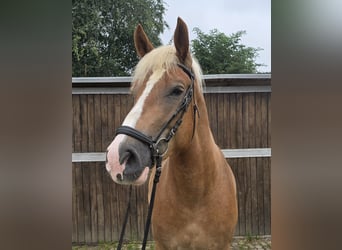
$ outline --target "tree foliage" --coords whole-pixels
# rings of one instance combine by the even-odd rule
[[[161,41],[158,37],[164,30],[168,26],[163,17],[165,10],[162,0],[93,0],[72,0],[72,60],[73,64],[72,71],[74,76],[117,76],[128,75],[138,60],[134,47],[133,37],[134,29],[138,23],[142,24],[145,31],[154,45],[160,45]]]
[[[255,60],[258,55],[259,48],[248,47],[242,44],[241,43],[241,36],[247,33],[244,31],[239,31],[228,36],[216,29],[212,30],[207,34],[203,33],[199,28],[195,28],[194,31],[197,35],[196,39],[192,40],[192,52],[200,63],[204,74],[221,74],[244,73],[257,73],[257,67],[263,65],[255,63]]]

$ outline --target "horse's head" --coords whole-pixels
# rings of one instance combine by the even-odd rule
[[[136,29],[134,35],[135,46],[140,59],[134,73],[131,91],[134,97],[135,104],[124,120],[121,131],[114,139],[107,149],[107,158],[106,167],[114,181],[120,184],[142,184],[147,180],[149,169],[153,164],[153,151],[151,147],[152,142],[156,146],[158,140],[172,136],[172,140],[168,140],[168,149],[164,156],[166,158],[174,153],[176,148],[180,150],[189,146],[193,131],[194,113],[187,108],[191,102],[195,103],[193,94],[194,90],[194,81],[191,71],[195,71],[196,78],[201,73],[198,65],[192,58],[189,51],[189,37],[186,25],[179,17],[174,35],[174,45],[163,46],[155,49],[139,24]],[[177,131],[174,136],[171,131],[175,126]],[[177,124],[182,119],[182,122],[178,129]],[[199,79],[195,79],[199,87]],[[129,134],[126,129],[130,130]]]

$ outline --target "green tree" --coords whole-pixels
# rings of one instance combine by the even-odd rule
[[[145,31],[155,46],[162,44],[158,36],[168,27],[163,18],[165,10],[162,0],[92,0],[72,0],[72,72],[74,77],[85,76],[118,76],[129,75],[138,60],[134,47],[133,36],[134,30],[138,22],[142,24]]]
[[[209,74],[252,73],[257,73],[257,67],[262,65],[255,62],[258,52],[262,49],[249,47],[241,44],[241,36],[247,33],[243,30],[228,36],[216,29],[212,30],[207,34],[203,33],[199,28],[194,28],[197,38],[191,41],[192,52],[200,63],[204,74]]]

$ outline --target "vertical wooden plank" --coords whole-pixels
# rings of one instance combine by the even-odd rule
[[[264,192],[264,187],[263,174],[264,170],[263,167],[264,163],[264,159],[262,158],[258,158],[256,159],[257,169],[256,177],[257,179],[257,201],[258,207],[256,212],[257,212],[259,218],[258,225],[258,229],[259,235],[263,235],[265,234],[264,225],[264,204],[263,200]],[[256,147],[260,147],[261,148],[265,147],[263,144],[264,138],[268,138],[263,136],[263,131],[266,131],[264,122],[263,115],[265,111],[263,106],[262,103],[263,97],[263,93],[257,93],[256,96],[256,129],[255,133],[256,141]]]
[[[222,148],[234,148],[236,144],[237,143],[233,140],[236,139],[236,123],[237,125],[236,116],[236,99],[234,94],[230,94],[226,93],[224,97],[224,111],[225,129],[224,134],[225,142]],[[231,168],[236,181],[236,183],[237,197],[236,195],[238,206],[238,214],[239,212],[239,195],[240,189],[238,175],[238,171],[237,160],[235,159],[226,159]],[[239,218],[236,226],[234,235],[240,235],[240,225]]]
[[[116,95],[115,97],[114,95],[114,117],[115,129],[117,129],[121,124],[121,99],[120,95]]]
[[[236,95],[236,148],[243,148],[243,132],[244,134],[243,125],[243,94],[239,93],[237,94]]]
[[[103,184],[102,167],[101,163],[97,162],[95,164],[95,176],[96,194],[97,214],[97,238],[98,242],[104,242],[105,238],[104,236],[105,232],[105,226],[104,219],[105,221],[104,214],[104,207],[103,188]]]
[[[81,152],[88,152],[88,111],[87,106],[88,108],[87,101],[87,96],[85,95],[80,95],[80,113],[81,111],[80,118],[81,136]]]
[[[265,234],[271,234],[271,158],[263,158],[264,171],[263,175],[264,181],[264,216],[265,230]],[[265,124],[265,128],[262,132],[263,134],[262,147],[271,147],[271,137],[270,133],[271,123],[271,99],[270,101],[271,93],[264,93],[262,101],[262,111],[263,109],[262,115],[263,123]]]
[[[119,185],[118,190],[119,198],[118,196],[119,201],[119,205],[118,216],[120,219],[120,224],[118,225],[120,229],[119,231],[121,232],[121,228],[123,224],[125,214],[128,206],[129,198],[129,186],[127,186]],[[132,211],[131,209],[126,227],[125,239],[130,240],[132,236]]]
[[[112,241],[118,241],[119,237],[119,230],[120,230],[117,224],[117,208],[116,210],[117,202],[117,194],[116,185],[112,185],[111,190],[111,203],[112,203],[110,208],[111,210],[111,223],[112,233],[111,231],[112,237]]]
[[[72,107],[73,111],[72,116],[72,125],[73,123],[72,132],[72,152],[75,152],[75,129],[78,124],[77,123],[77,99],[78,101],[77,95],[73,95],[72,98]]]
[[[265,234],[269,235],[270,233],[271,235],[271,182],[270,180],[271,174],[270,170],[271,162],[270,158],[266,160],[266,164],[264,166],[264,206],[265,216],[264,214],[265,220]]]
[[[112,212],[113,211],[112,207],[114,202],[114,198],[113,200],[114,195],[112,189],[113,189],[113,185],[116,185],[111,178],[108,172],[106,171],[104,163],[101,164],[101,169],[103,173],[103,183],[104,199],[105,229],[105,241],[107,242],[111,242],[115,239],[116,229],[115,224],[112,223],[113,220],[112,217],[115,216]]]
[[[262,147],[271,147],[270,140],[271,126],[270,128],[271,122],[271,117],[270,102],[270,98],[269,100],[270,94],[268,93],[261,93],[261,111],[262,127],[262,131],[261,129],[262,134],[262,136],[261,134],[262,139],[261,143]]]
[[[110,212],[110,219],[108,223],[110,224],[110,231],[111,239],[110,241],[112,242],[117,240],[117,230],[115,222],[114,224],[113,222],[115,215],[115,210],[114,205],[115,207],[116,192],[114,187],[114,183],[110,176],[110,175],[105,168],[105,163],[102,163],[101,169],[103,169],[105,178],[108,178],[108,192],[109,200],[107,201],[108,205],[108,208]]]
[[[136,220],[137,228],[136,233],[136,239],[139,240],[143,238],[142,231],[143,230],[141,227],[142,225],[141,220],[143,211],[144,203],[141,202],[142,194],[146,184],[136,189],[136,204],[137,202],[136,211],[137,222]]]
[[[241,121],[238,120],[237,111],[237,103],[236,94],[229,94],[228,111],[229,115],[227,119],[228,119],[229,126],[227,138],[228,139],[228,143],[227,148],[232,149],[237,148],[237,129],[238,125]]]
[[[82,185],[83,192],[83,204],[84,212],[85,232],[85,242],[88,243],[92,243],[92,233],[91,214],[90,193],[90,166],[91,168],[90,163],[81,163],[81,164],[83,175],[82,174],[83,180],[83,187]]]
[[[267,95],[268,99],[267,97],[268,104],[267,109],[268,107],[267,112],[268,118],[267,129],[268,133],[267,131],[268,138],[267,139],[268,144],[267,142],[268,147],[271,147],[271,93],[267,93]]]
[[[225,107],[224,94],[217,93],[216,96],[216,100],[217,106],[216,104],[217,111],[216,109],[217,117],[217,140],[216,142],[219,147],[222,148],[224,147],[226,137],[225,136],[225,132],[227,124],[227,123],[225,120]]]
[[[78,243],[78,237],[77,218],[77,203],[76,183],[75,169],[75,165],[76,164],[72,163],[72,243]]]
[[[94,101],[94,95],[87,95],[87,111],[88,113],[87,118],[87,122],[88,130],[87,128],[88,138],[88,152],[94,152],[95,150],[95,120]]]
[[[265,165],[266,166],[264,174],[265,181],[264,188],[264,194],[265,200],[264,204],[265,208],[265,234],[271,234],[271,160],[272,159],[268,158]],[[268,127],[267,136],[268,134],[267,143],[268,147],[271,147],[271,93],[267,93],[268,99],[268,109],[267,113],[268,117],[268,123],[267,129]]]
[[[118,204],[118,198],[117,191],[118,193],[117,186],[119,185],[113,184],[111,188],[111,214],[112,236],[112,241],[118,241],[121,228],[121,227],[118,222],[118,219],[119,213],[117,208]]]
[[[207,93],[205,95],[206,104],[209,118],[210,126],[215,141],[217,141],[218,136],[217,133],[217,119],[218,121],[217,114],[217,101],[215,98],[215,94]]]
[[[108,95],[108,107],[107,112],[108,110],[108,134],[107,138],[106,145],[109,145],[112,141],[114,139],[115,133],[115,110],[114,95]]]
[[[97,243],[98,241],[98,222],[97,195],[96,176],[96,163],[92,163],[88,166],[90,167],[89,172],[90,170],[90,202],[91,206],[90,210],[91,214],[91,229],[92,227],[91,235],[92,243]]]
[[[82,179],[83,202],[84,216],[84,235],[86,243],[91,243],[91,227],[90,204],[90,184],[89,186],[90,176],[88,163],[81,163]],[[80,95],[80,110],[81,114],[80,118],[81,132],[81,152],[88,152],[88,112],[87,95]]]
[[[101,151],[103,152],[107,149],[109,141],[108,138],[108,95],[102,95],[100,96],[101,104],[101,142],[102,140],[101,147]]]
[[[96,175],[96,163],[89,163],[89,173],[90,205],[91,233],[91,243],[98,243],[98,219],[97,198]],[[94,99],[94,95],[87,95],[88,123],[87,121],[88,127],[88,152],[95,152],[95,116]]]
[[[95,139],[95,151],[97,152],[101,152],[102,150],[102,127],[101,112],[102,114],[101,105],[101,95],[97,94],[95,95],[94,96],[94,121]]]
[[[97,213],[98,241],[103,242],[104,240],[104,233],[105,229],[104,220],[104,210],[103,187],[103,183],[101,163],[95,163],[95,169],[96,195]],[[101,143],[102,134],[101,121],[101,104],[100,95],[94,95],[94,123],[95,139],[94,137],[95,143],[95,152],[102,152]]]
[[[137,205],[138,229],[138,239],[141,240],[143,239],[144,228],[145,226],[145,221],[147,217],[148,209],[148,182],[146,182],[146,184],[137,190],[137,202],[139,205],[138,207]],[[151,232],[149,235],[149,240],[152,240]],[[151,177],[149,178],[154,178],[152,177]]]
[[[262,100],[263,98],[262,93],[256,93],[255,108],[255,117],[256,121],[255,126],[255,146],[259,148],[261,148],[263,147],[262,142],[262,135],[263,137],[262,131],[263,131],[265,126],[263,123],[263,112],[264,112],[262,104]]]
[[[250,178],[251,180],[250,160],[249,158],[243,158],[242,160],[243,164],[242,165],[244,169],[244,175],[243,177],[244,181],[244,185],[245,191],[244,196],[245,208],[244,206],[246,233],[246,235],[251,235],[252,233],[252,216],[251,191],[251,187],[250,182],[251,184]]]
[[[74,140],[73,147],[73,152],[80,152],[81,148],[81,130],[80,119],[81,114],[80,109],[80,100],[79,95],[74,95],[73,98],[73,142]]]
[[[121,228],[123,224],[124,218],[124,214],[126,210],[127,206],[124,199],[124,186],[119,185],[115,185],[115,189],[116,193],[114,194],[116,198],[115,199],[116,203],[116,207],[115,212],[113,215],[112,222],[113,226],[115,226],[117,232],[115,236],[118,241],[120,233],[121,232]],[[127,229],[126,227],[126,231],[127,233]]]
[[[235,158],[230,158],[225,160],[227,161],[227,162],[231,168],[236,180],[236,184],[237,196],[236,196],[238,204],[238,212],[239,210],[239,204],[238,200],[239,192],[240,188],[238,180],[238,172],[237,159]],[[236,226],[234,234],[235,236],[239,236],[240,234],[240,224],[238,219]]]
[[[245,194],[246,186],[245,188],[246,183],[244,178],[245,174],[245,170],[243,166],[243,159],[236,159],[237,172],[236,179],[238,188],[238,197],[239,219],[239,225],[240,235],[245,235],[246,233],[246,225],[245,204]],[[240,94],[236,94],[236,112],[235,110],[236,116],[236,147],[238,148],[242,148],[243,146],[243,95],[239,93]]]
[[[138,206],[137,201],[137,189],[142,188],[139,186],[133,186],[132,189],[130,213],[130,239],[135,241],[138,240],[137,235],[138,235],[137,230],[138,225],[137,210],[138,210],[137,207]]]
[[[252,231],[252,235],[258,235],[260,234],[258,229],[259,227],[259,221],[258,206],[257,179],[257,171],[256,158],[254,157],[250,159],[250,168],[251,172],[250,175],[251,199],[251,211],[252,217],[251,215]]]
[[[236,101],[235,94],[226,94],[225,101],[225,109],[224,111],[226,115],[226,133],[225,135],[226,139],[225,148],[236,148],[237,129],[237,125],[239,122],[236,115],[237,111]],[[239,177],[238,173],[238,163],[237,159],[228,159],[227,161],[231,167],[236,181],[237,198],[238,208],[238,221],[235,230],[235,235],[241,235],[240,222],[241,222],[240,215],[240,196],[241,190]]]
[[[264,235],[265,233],[265,226],[264,207],[264,159],[260,158],[257,158],[257,184],[257,197],[258,207],[257,211],[259,219],[258,225],[258,229],[259,235]]]
[[[72,242],[78,243],[78,209],[77,188],[76,190],[77,181],[75,169],[75,164],[72,164],[72,181],[73,179],[72,188],[72,225],[73,229],[72,234]],[[72,120],[73,124],[72,137],[72,152],[78,152],[76,151],[80,148],[77,144],[76,141],[77,141],[76,137],[78,136],[79,124],[79,96],[77,95],[73,95],[72,98],[73,117]]]
[[[222,107],[220,107],[220,113],[222,113],[223,118],[221,122],[220,123],[222,131],[222,144],[221,149],[228,148],[229,148],[230,142],[229,134],[230,126],[230,121],[229,114],[230,116],[229,107],[229,94],[225,93],[227,94],[222,94]]]
[[[83,196],[83,190],[82,188],[83,182],[81,163],[74,163],[75,179],[75,184],[74,188],[76,189],[76,203],[77,225],[78,239],[78,243],[85,243],[84,220]],[[74,99],[73,115],[74,125],[73,131],[74,137],[74,152],[81,152],[82,131],[81,116],[81,111],[80,96],[75,94]]]
[[[211,94],[210,103],[210,111],[212,119],[212,122],[211,120],[213,134],[215,141],[218,141],[218,106],[217,94]]]
[[[246,221],[245,219],[246,227],[246,233],[251,235],[252,231],[252,225],[251,220],[252,222],[251,192],[250,179],[251,175],[250,160],[249,158],[244,158],[243,160],[244,176],[244,181],[246,189],[245,190],[245,211]],[[249,114],[250,110],[249,109],[250,93],[246,93],[243,97],[243,148],[248,148],[249,146],[250,133],[249,128]]]
[[[255,93],[255,115],[255,132],[254,130],[255,136],[255,146],[259,148],[259,147],[262,148],[262,132],[263,128],[262,113],[262,94],[264,93]]]
[[[81,163],[75,163],[75,167],[76,185],[76,189],[77,197],[76,195],[77,217],[78,239],[78,243],[84,243],[85,241],[85,225],[84,221],[83,192],[83,185],[82,180],[83,182],[83,176]]]
[[[252,227],[251,232],[254,236],[259,234],[258,229],[259,219],[257,211],[258,210],[257,195],[257,172],[256,159],[257,158],[253,157],[249,159],[250,178],[251,200],[251,225]],[[256,93],[250,93],[248,97],[249,98],[248,105],[249,105],[248,122],[249,137],[248,142],[249,148],[256,148]]]

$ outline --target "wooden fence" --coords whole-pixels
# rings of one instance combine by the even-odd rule
[[[73,108],[73,152],[72,175],[73,184],[72,203],[72,242],[76,244],[87,243],[110,242],[118,240],[128,199],[128,187],[115,184],[105,169],[104,160],[104,152],[113,138],[115,129],[119,126],[133,105],[133,101],[129,93],[130,77],[119,77],[117,78],[73,78],[72,102]],[[271,231],[271,189],[270,184],[271,162],[270,154],[271,142],[270,132],[271,118],[271,76],[267,74],[257,75],[211,75],[205,76],[206,86],[204,92],[213,134],[217,143],[224,152],[236,178],[237,183],[239,216],[235,235],[269,235]],[[147,185],[137,187],[133,187],[131,213],[126,231],[125,238],[131,240],[141,240],[143,236],[144,225],[147,214]]]

